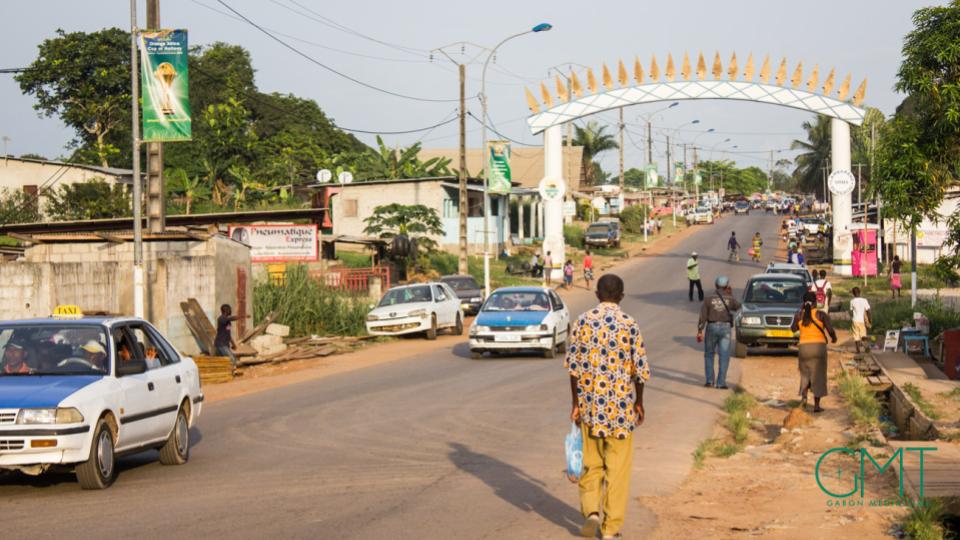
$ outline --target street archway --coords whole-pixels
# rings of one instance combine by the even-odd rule
[[[774,72],[770,57],[766,56],[756,71],[753,54],[749,55],[741,72],[735,52],[724,69],[719,53],[715,54],[710,70],[701,52],[694,67],[685,52],[678,71],[672,56],[668,54],[662,73],[655,55],[646,70],[637,58],[630,74],[622,60],[617,63],[616,80],[606,64],[602,65],[599,83],[593,69],[587,69],[585,87],[576,73],[571,74],[569,91],[566,83],[557,76],[555,96],[548,87],[553,81],[540,83],[540,101],[530,90],[525,88],[527,103],[532,114],[527,121],[532,133],[544,135],[544,185],[563,182],[561,125],[587,116],[632,105],[665,101],[694,100],[735,100],[771,104],[808,111],[830,117],[832,148],[830,184],[833,195],[833,269],[844,276],[852,274],[851,195],[853,187],[850,160],[850,125],[861,125],[866,111],[860,107],[865,95],[867,82],[865,78],[851,96],[851,77],[849,73],[838,85],[835,70],[831,69],[821,83],[819,65],[805,73],[802,61],[789,71],[787,59],[783,58]],[[545,197],[544,212],[545,229],[544,250],[562,255],[553,259],[566,260],[562,226],[562,199]]]

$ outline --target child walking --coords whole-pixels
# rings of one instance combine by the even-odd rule
[[[565,263],[563,268],[564,282],[564,288],[566,289],[571,287],[573,282],[574,270],[574,266],[572,260],[568,259]]]

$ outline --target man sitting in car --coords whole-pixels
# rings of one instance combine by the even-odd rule
[[[106,371],[106,351],[102,345],[96,340],[88,340],[81,348],[83,351],[84,359],[94,367],[101,370]]]
[[[8,342],[5,347],[3,361],[3,374],[24,374],[30,372],[30,368],[27,362],[28,353],[22,339],[13,336]]]

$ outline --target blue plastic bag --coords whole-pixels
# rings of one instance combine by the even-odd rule
[[[566,472],[567,479],[571,482],[578,482],[582,472],[583,448],[583,441],[581,429],[575,423],[571,423],[571,428],[565,439],[565,443],[566,463],[567,463]]]

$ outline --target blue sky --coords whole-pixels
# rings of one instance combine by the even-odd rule
[[[734,50],[742,62],[749,53],[787,59],[791,70],[802,59],[806,70],[818,63],[822,75],[835,66],[839,77],[850,71],[855,85],[865,77],[869,79],[866,103],[890,115],[903,97],[893,91],[903,37],[911,28],[911,15],[917,8],[944,2],[839,0],[798,2],[768,1],[576,2],[561,0],[546,2],[378,1],[324,2],[313,0],[225,0],[230,6],[321,63],[370,84],[398,93],[433,99],[457,98],[457,70],[449,60],[428,51],[463,40],[490,47],[502,38],[543,21],[552,23],[553,31],[521,37],[502,47],[487,76],[491,118],[506,136],[532,145],[541,139],[529,134],[524,121],[527,113],[522,85],[533,87],[555,66],[572,62],[594,67],[640,57],[646,68],[653,53],[663,68],[668,51],[678,62],[686,50],[694,58],[701,49],[709,61],[718,50],[725,63]],[[217,0],[161,0],[162,26],[188,28],[192,45],[223,41],[243,45],[251,52],[259,88],[312,98],[342,127],[370,130],[399,131],[429,126],[454,116],[455,102],[426,102],[403,99],[365,88],[335,75],[302,58],[228,12]],[[791,156],[790,141],[803,135],[799,124],[811,117],[809,113],[768,105],[722,101],[689,101],[654,117],[655,161],[665,163],[661,132],[698,120],[677,133],[688,142],[710,127],[716,131],[697,138],[698,146],[715,149],[713,158],[724,157],[766,169],[771,149],[777,159]],[[28,3],[0,2],[6,20],[0,39],[3,68],[28,65],[35,57],[37,45],[57,29],[91,31],[110,26],[130,27],[127,1],[36,0]],[[10,137],[10,154],[37,153],[52,157],[62,155],[73,134],[56,119],[38,119],[31,97],[23,96],[11,75],[0,75],[0,136]],[[637,117],[663,107],[646,104],[625,110],[631,136],[625,146],[627,168],[645,163],[644,129]],[[384,137],[388,143],[406,145],[421,140],[426,147],[454,147],[458,141],[455,121],[429,132]],[[467,95],[478,93],[481,64],[468,66]],[[480,145],[479,125],[468,121],[468,145]],[[601,160],[608,170],[616,169],[616,153],[609,153]],[[614,113],[596,117],[613,131]],[[479,117],[480,103],[472,99],[467,108]],[[445,49],[459,60],[460,46]],[[360,135],[361,140],[372,144],[373,135]],[[738,154],[723,154],[735,144]],[[145,2],[139,2],[142,22]],[[468,46],[467,57],[478,51]]]

